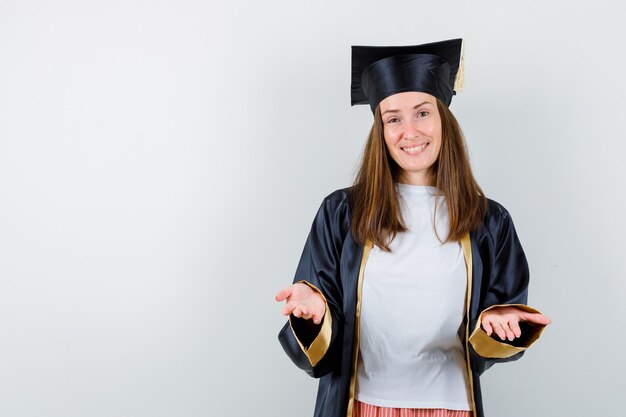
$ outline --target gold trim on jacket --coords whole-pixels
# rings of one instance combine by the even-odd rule
[[[362,293],[363,278],[365,266],[371,250],[373,246],[373,242],[367,241],[364,247],[358,277],[356,301],[356,308],[355,327],[353,349],[353,359],[351,369],[351,375],[349,397],[347,409],[347,417],[352,417],[352,412],[354,403],[354,399],[358,361],[359,346],[360,328],[361,297]]]

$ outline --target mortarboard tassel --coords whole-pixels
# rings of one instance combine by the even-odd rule
[[[466,42],[462,42],[461,47],[461,51],[459,63],[459,67],[456,75],[453,89],[456,91],[463,91],[464,85],[464,43]]]

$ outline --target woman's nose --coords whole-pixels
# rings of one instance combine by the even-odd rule
[[[413,139],[419,136],[420,134],[419,126],[417,122],[415,121],[409,121],[409,122],[405,124],[405,128],[403,133],[403,137],[409,139]]]

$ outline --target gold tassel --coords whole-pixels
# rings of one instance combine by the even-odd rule
[[[459,63],[459,67],[455,78],[454,86],[454,90],[458,92],[463,91],[464,85],[464,41],[462,41],[460,59]]]

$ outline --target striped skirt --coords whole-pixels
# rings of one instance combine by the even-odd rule
[[[471,411],[439,409],[420,409],[398,408],[393,408],[381,407],[364,403],[361,402],[355,399],[353,409],[353,417],[472,417],[473,413]]]

